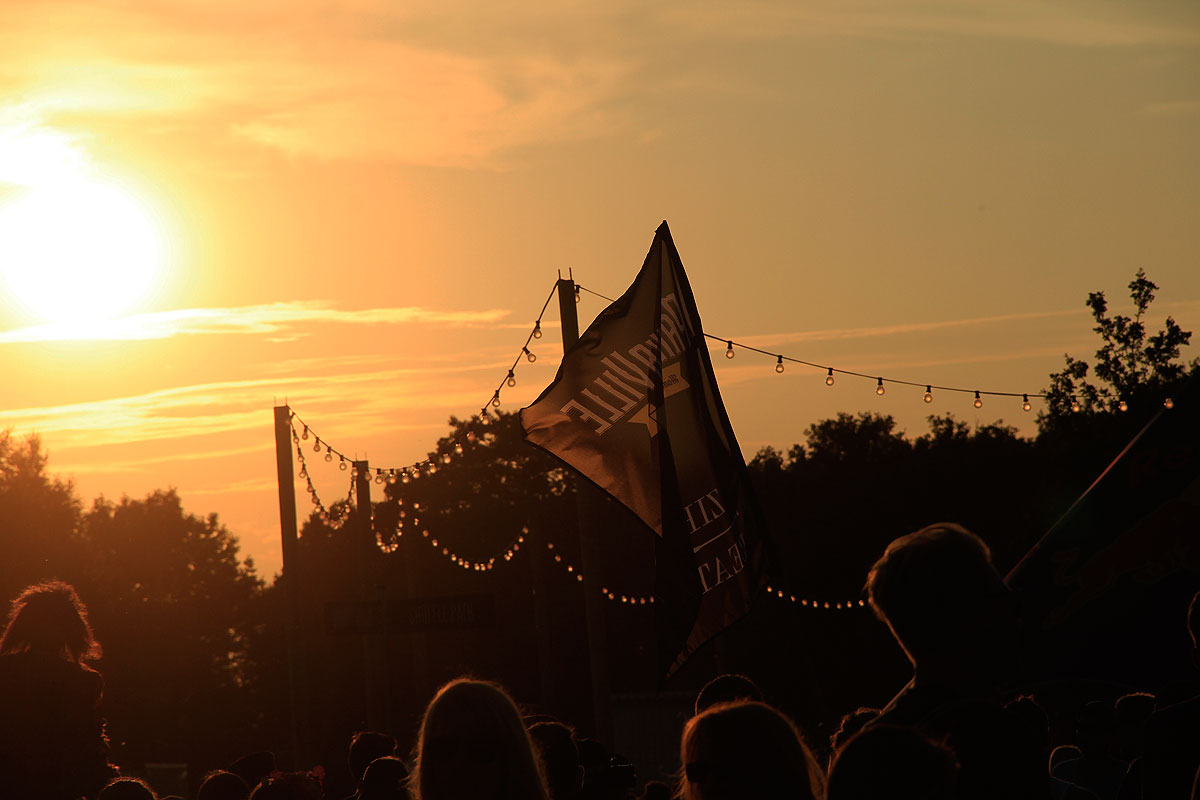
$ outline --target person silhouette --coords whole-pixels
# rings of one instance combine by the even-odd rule
[[[683,768],[678,795],[685,800],[765,800],[785,797],[800,800],[818,800],[823,797],[823,773],[794,724],[780,712],[764,703],[753,701],[734,701],[714,705],[689,720],[682,733],[680,758]]]
[[[409,784],[416,800],[549,800],[541,764],[515,702],[498,684],[467,678],[458,678],[442,687],[427,706],[418,735],[416,764]]]
[[[88,622],[87,611],[72,585],[56,580],[28,586],[12,603],[7,626],[0,640],[0,779],[6,796],[50,800],[95,796],[116,772],[108,762],[109,748],[99,708],[104,688],[101,674],[84,663],[100,658],[102,651]]]
[[[926,727],[934,735],[946,732],[936,718],[959,702],[999,696],[998,692],[1011,682],[1016,661],[1019,624],[1012,596],[991,561],[990,550],[980,538],[955,523],[938,523],[894,540],[871,569],[866,584],[869,603],[878,618],[885,623],[913,666],[913,677],[870,724],[913,725]]]

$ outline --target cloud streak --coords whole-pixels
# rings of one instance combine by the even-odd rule
[[[291,340],[308,334],[301,326],[325,324],[354,325],[394,325],[417,324],[457,327],[493,326],[511,313],[505,309],[490,309],[474,311],[437,310],[418,307],[402,307],[349,310],[338,309],[323,301],[295,301],[237,307],[184,309],[133,315],[105,321],[89,322],[83,325],[68,323],[45,324],[0,332],[0,344],[85,340],[116,341],[152,340],[187,335],[271,335],[276,339]]]

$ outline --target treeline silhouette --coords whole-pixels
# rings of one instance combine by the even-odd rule
[[[449,464],[408,484],[378,485],[369,522],[346,500],[331,505],[329,517],[309,516],[302,526],[295,574],[266,583],[217,517],[187,513],[174,489],[84,505],[70,482],[52,474],[39,440],[0,433],[0,591],[6,599],[39,582],[55,577],[73,584],[90,607],[90,622],[103,646],[104,712],[113,762],[136,775],[152,763],[187,763],[191,780],[264,747],[281,753],[292,768],[324,764],[329,787],[352,785],[344,750],[354,731],[383,728],[397,737],[399,753],[410,751],[424,707],[437,688],[465,673],[495,678],[534,713],[569,721],[585,734],[594,732],[582,583],[564,566],[587,567],[616,596],[649,594],[653,585],[653,541],[627,510],[612,501],[599,503],[606,537],[597,560],[583,566],[578,539],[578,480],[556,460],[522,442],[516,415],[501,413],[488,424],[454,418],[435,451],[465,450]],[[928,432],[906,433],[886,414],[839,415],[794,432],[798,443],[785,452],[764,449],[748,465],[769,524],[778,585],[816,600],[858,600],[872,566],[894,538],[938,519],[956,520],[985,541],[998,573],[1003,575],[1055,521],[1171,394],[1200,379],[1198,367],[1176,363],[1189,334],[1171,325],[1152,338],[1138,325],[1154,293],[1140,273],[1130,289],[1140,304],[1137,319],[1114,323],[1101,299],[1089,298],[1106,348],[1121,346],[1127,369],[1092,382],[1076,358],[1051,378],[1052,404],[1039,418],[1038,436],[1024,439],[1002,421],[973,428],[948,415],[930,417]],[[886,626],[862,606],[835,613],[762,597],[750,615],[691,658],[665,687],[657,673],[650,608],[608,601],[605,616],[609,678],[622,728],[644,733],[645,775],[665,775],[679,766],[675,737],[701,687],[718,673],[748,673],[810,738],[825,742],[858,707],[883,708],[913,669]],[[483,573],[452,563],[447,553],[480,563],[501,555],[524,528],[521,550]],[[1052,696],[1051,718],[1083,703],[1083,689]],[[288,581],[295,581],[299,626],[288,645]],[[1123,689],[1109,686],[1089,691],[1111,705]],[[935,767],[943,756],[906,743]],[[1163,697],[1186,697],[1184,685],[1170,687]],[[1175,619],[1151,622],[1185,634]]]

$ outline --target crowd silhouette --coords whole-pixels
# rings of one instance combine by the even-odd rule
[[[441,686],[425,708],[411,753],[398,753],[395,732],[359,731],[347,744],[347,761],[355,784],[351,794],[330,795],[322,768],[280,771],[270,750],[259,751],[206,775],[193,800],[614,800],[621,798],[712,800],[791,798],[798,800],[1063,800],[1200,799],[1200,696],[1159,709],[1155,696],[1142,692],[1081,702],[1068,717],[1049,715],[1028,678],[1019,610],[981,539],[960,526],[942,522],[894,540],[871,569],[865,583],[870,605],[912,664],[912,679],[882,708],[850,709],[827,742],[801,730],[748,675],[722,675],[709,682],[695,699],[694,713],[679,730],[678,769],[674,782],[639,780],[632,766],[563,721],[526,717],[508,690],[494,682],[461,676]],[[103,716],[122,713],[102,706],[103,678],[91,665],[102,653],[87,621],[87,609],[69,584],[54,580],[28,587],[14,600],[0,647],[0,797],[39,800],[164,800],[147,780],[123,774],[111,760]],[[1200,667],[1200,597],[1197,593],[1185,615]]]

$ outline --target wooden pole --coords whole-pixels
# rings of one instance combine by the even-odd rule
[[[371,480],[369,462],[365,460],[352,461],[354,472],[356,512],[355,549],[359,588],[359,600],[365,605],[378,602],[377,592],[372,591],[373,580],[370,570],[371,550],[374,546],[374,537],[370,491]],[[377,647],[382,635],[373,628],[363,633],[362,639],[363,651],[364,717],[370,730],[380,730],[382,721],[381,706],[376,685],[379,662]],[[371,614],[372,625],[378,625],[382,622],[381,615]]]
[[[294,763],[307,763],[307,753],[301,750],[306,738],[302,734],[301,690],[297,662],[297,644],[299,628],[299,576],[297,568],[297,552],[298,534],[292,454],[292,433],[290,408],[286,405],[274,407],[275,437],[277,461],[277,475],[281,530],[282,574],[285,592],[285,636],[286,640],[291,734]]]
[[[594,486],[581,479],[577,484],[581,570],[584,577],[585,615],[590,665],[592,701],[596,738],[607,747],[614,747],[606,624],[603,602],[600,591],[598,546],[601,536],[603,502]],[[560,279],[557,284],[564,353],[578,341],[579,333],[575,284],[571,278]]]

